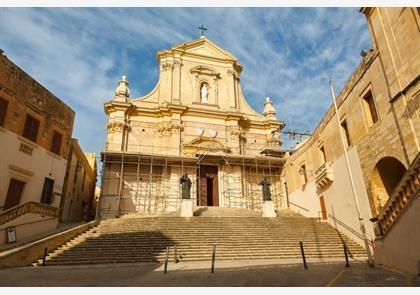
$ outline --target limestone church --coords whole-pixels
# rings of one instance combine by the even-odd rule
[[[282,207],[284,190],[281,174],[284,161],[279,134],[285,123],[276,119],[276,111],[270,99],[266,98],[262,115],[253,110],[248,104],[241,89],[240,76],[243,68],[233,55],[219,47],[205,36],[156,53],[159,64],[159,82],[149,94],[138,98],[130,98],[129,84],[125,76],[118,82],[114,98],[104,104],[104,109],[109,118],[107,128],[107,143],[102,155],[104,167],[102,197],[100,207],[101,218],[112,217],[129,213],[161,214],[179,210],[181,200],[180,177],[186,173],[192,181],[191,197],[195,206],[237,207],[260,211],[263,201],[260,183],[265,176],[270,180],[272,198],[276,207]]]

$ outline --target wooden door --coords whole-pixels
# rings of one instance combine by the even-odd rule
[[[4,210],[6,210],[19,204],[25,183],[21,181],[15,179],[11,179],[10,181],[8,190],[5,203],[3,209]]]
[[[198,190],[199,194],[198,203],[199,206],[207,206],[207,178],[205,177],[200,176],[199,181],[199,188]]]
[[[219,206],[218,189],[218,166],[200,166],[199,174],[198,189],[197,191],[199,192],[198,203],[199,206]]]
[[[320,205],[321,209],[322,219],[325,220],[327,219],[327,214],[324,198],[324,196],[320,196]]]

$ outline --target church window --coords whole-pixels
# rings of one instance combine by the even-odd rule
[[[371,90],[369,90],[363,97],[363,104],[365,113],[368,121],[368,125],[371,126],[378,121],[378,113],[376,107],[375,101]]]

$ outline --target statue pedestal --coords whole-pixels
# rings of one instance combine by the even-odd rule
[[[274,205],[273,201],[264,201],[263,206],[263,212],[262,217],[277,217],[277,216],[274,209]]]
[[[183,217],[192,217],[193,215],[193,204],[192,199],[182,199],[181,204],[181,212],[180,216]]]

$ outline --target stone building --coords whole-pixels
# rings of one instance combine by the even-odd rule
[[[95,194],[97,171],[95,153],[84,153],[78,143],[77,139],[72,138],[71,140],[67,166],[60,208],[62,208],[60,219],[62,222],[70,221],[74,222],[79,221],[86,221],[94,219],[95,215],[94,199]]]
[[[75,115],[74,111],[8,59],[4,54],[0,54],[0,201],[0,244],[21,240],[56,228],[58,223],[59,209],[70,141]]]
[[[276,118],[276,112],[269,98],[265,102],[263,115],[257,113],[248,105],[241,90],[240,79],[242,68],[235,57],[204,37],[174,46],[168,50],[157,52],[159,66],[159,81],[154,89],[143,97],[130,99],[128,80],[123,76],[119,82],[113,99],[105,103],[104,108],[109,118],[107,129],[107,146],[101,155],[104,167],[100,211],[102,218],[127,213],[153,213],[158,214],[178,210],[181,198],[179,180],[185,172],[193,182],[192,195],[195,205],[249,208],[255,210],[261,210],[262,198],[260,182],[264,176],[269,176],[274,201],[277,206],[281,206],[282,183],[280,177],[283,164],[279,133],[285,124]]]
[[[298,145],[287,159],[284,170],[290,207],[306,216],[320,217],[363,244],[356,208],[340,138],[340,128],[344,139],[354,180],[361,216],[366,227],[368,238],[372,241],[376,238],[374,245],[375,259],[379,263],[410,272],[416,272],[416,262],[420,261],[419,192],[419,149],[420,127],[419,116],[420,88],[419,83],[420,61],[419,10],[414,8],[364,8],[360,10],[366,17],[372,39],[373,48],[362,52],[362,60],[337,98],[340,122],[336,121],[334,107],[330,107],[310,137]],[[372,220],[379,220],[375,236]]]

